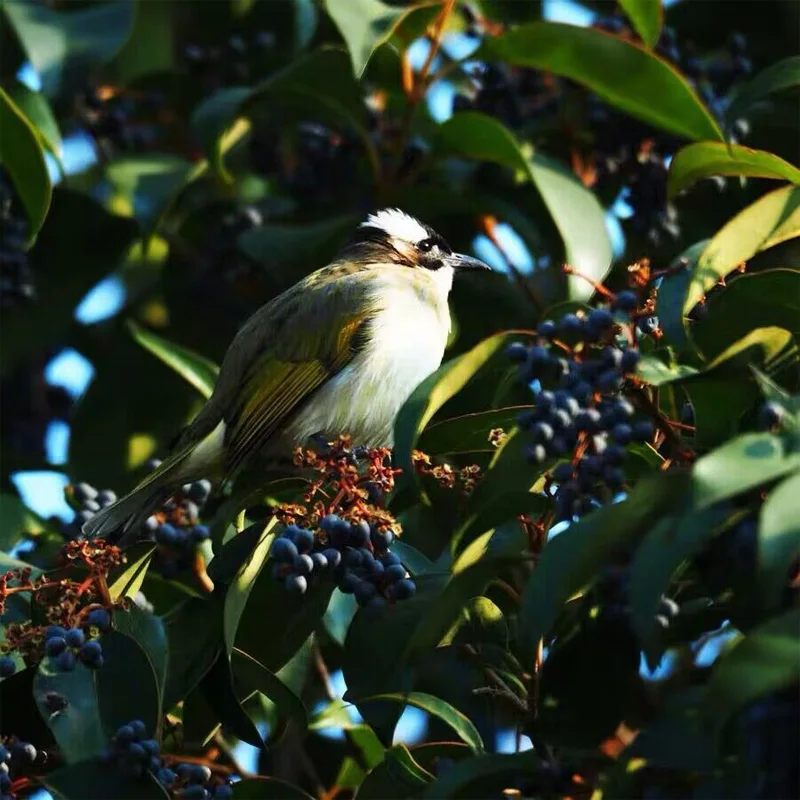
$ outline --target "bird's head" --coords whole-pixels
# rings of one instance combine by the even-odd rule
[[[390,263],[409,268],[434,272],[445,270],[449,272],[472,269],[491,269],[485,263],[473,257],[453,252],[444,238],[427,225],[398,209],[385,209],[369,215],[357,229],[345,247],[343,255],[348,261],[366,265]]]

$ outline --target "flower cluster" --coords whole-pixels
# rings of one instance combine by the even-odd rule
[[[452,489],[458,486],[464,494],[470,494],[482,477],[480,466],[472,464],[456,470],[449,463],[433,464],[430,456],[420,451],[412,451],[412,462],[419,474],[432,477],[443,488]],[[502,438],[502,431],[490,431],[489,440],[493,441],[492,434],[494,434],[494,440],[499,442]]]
[[[54,573],[35,576],[31,567],[13,569],[0,576],[0,613],[4,613],[9,598],[18,593],[30,593],[33,603],[44,611],[48,624],[37,625],[30,621],[7,624],[5,631],[5,640],[0,647],[0,676],[7,677],[14,674],[17,662],[9,655],[14,652],[28,664],[35,664],[46,656],[54,669],[70,672],[79,660],[89,668],[99,669],[103,663],[101,637],[111,629],[113,603],[108,593],[107,580],[109,572],[124,563],[125,557],[118,548],[100,540],[92,542],[71,541],[65,544],[59,555],[61,569]],[[75,575],[74,566],[80,567],[80,575]]]

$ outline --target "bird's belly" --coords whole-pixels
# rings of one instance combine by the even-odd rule
[[[367,347],[346,367],[317,392],[289,427],[289,433],[294,442],[305,441],[310,435],[321,434],[332,439],[340,434],[350,434],[356,444],[367,446],[392,446],[394,420],[400,408],[420,382],[440,366],[448,332],[431,317],[413,325],[377,327]]]

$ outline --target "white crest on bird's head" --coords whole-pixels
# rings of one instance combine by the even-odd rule
[[[431,230],[415,218],[396,208],[388,208],[369,215],[366,221],[362,223],[360,227],[369,227],[381,229],[391,238],[401,240],[412,244],[416,244],[428,238],[431,234]]]

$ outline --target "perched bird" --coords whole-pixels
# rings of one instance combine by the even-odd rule
[[[213,394],[176,443],[172,454],[129,494],[98,513],[82,526],[88,538],[133,531],[182,485],[199,477],[213,477],[225,483],[247,465],[267,463],[289,455],[294,447],[317,435],[332,438],[345,433],[364,446],[392,446],[394,417],[416,386],[441,364],[450,328],[448,297],[456,270],[490,269],[480,260],[453,252],[444,239],[425,224],[397,209],[386,209],[368,216],[332,263],[311,274],[258,310],[239,331],[225,355]]]

